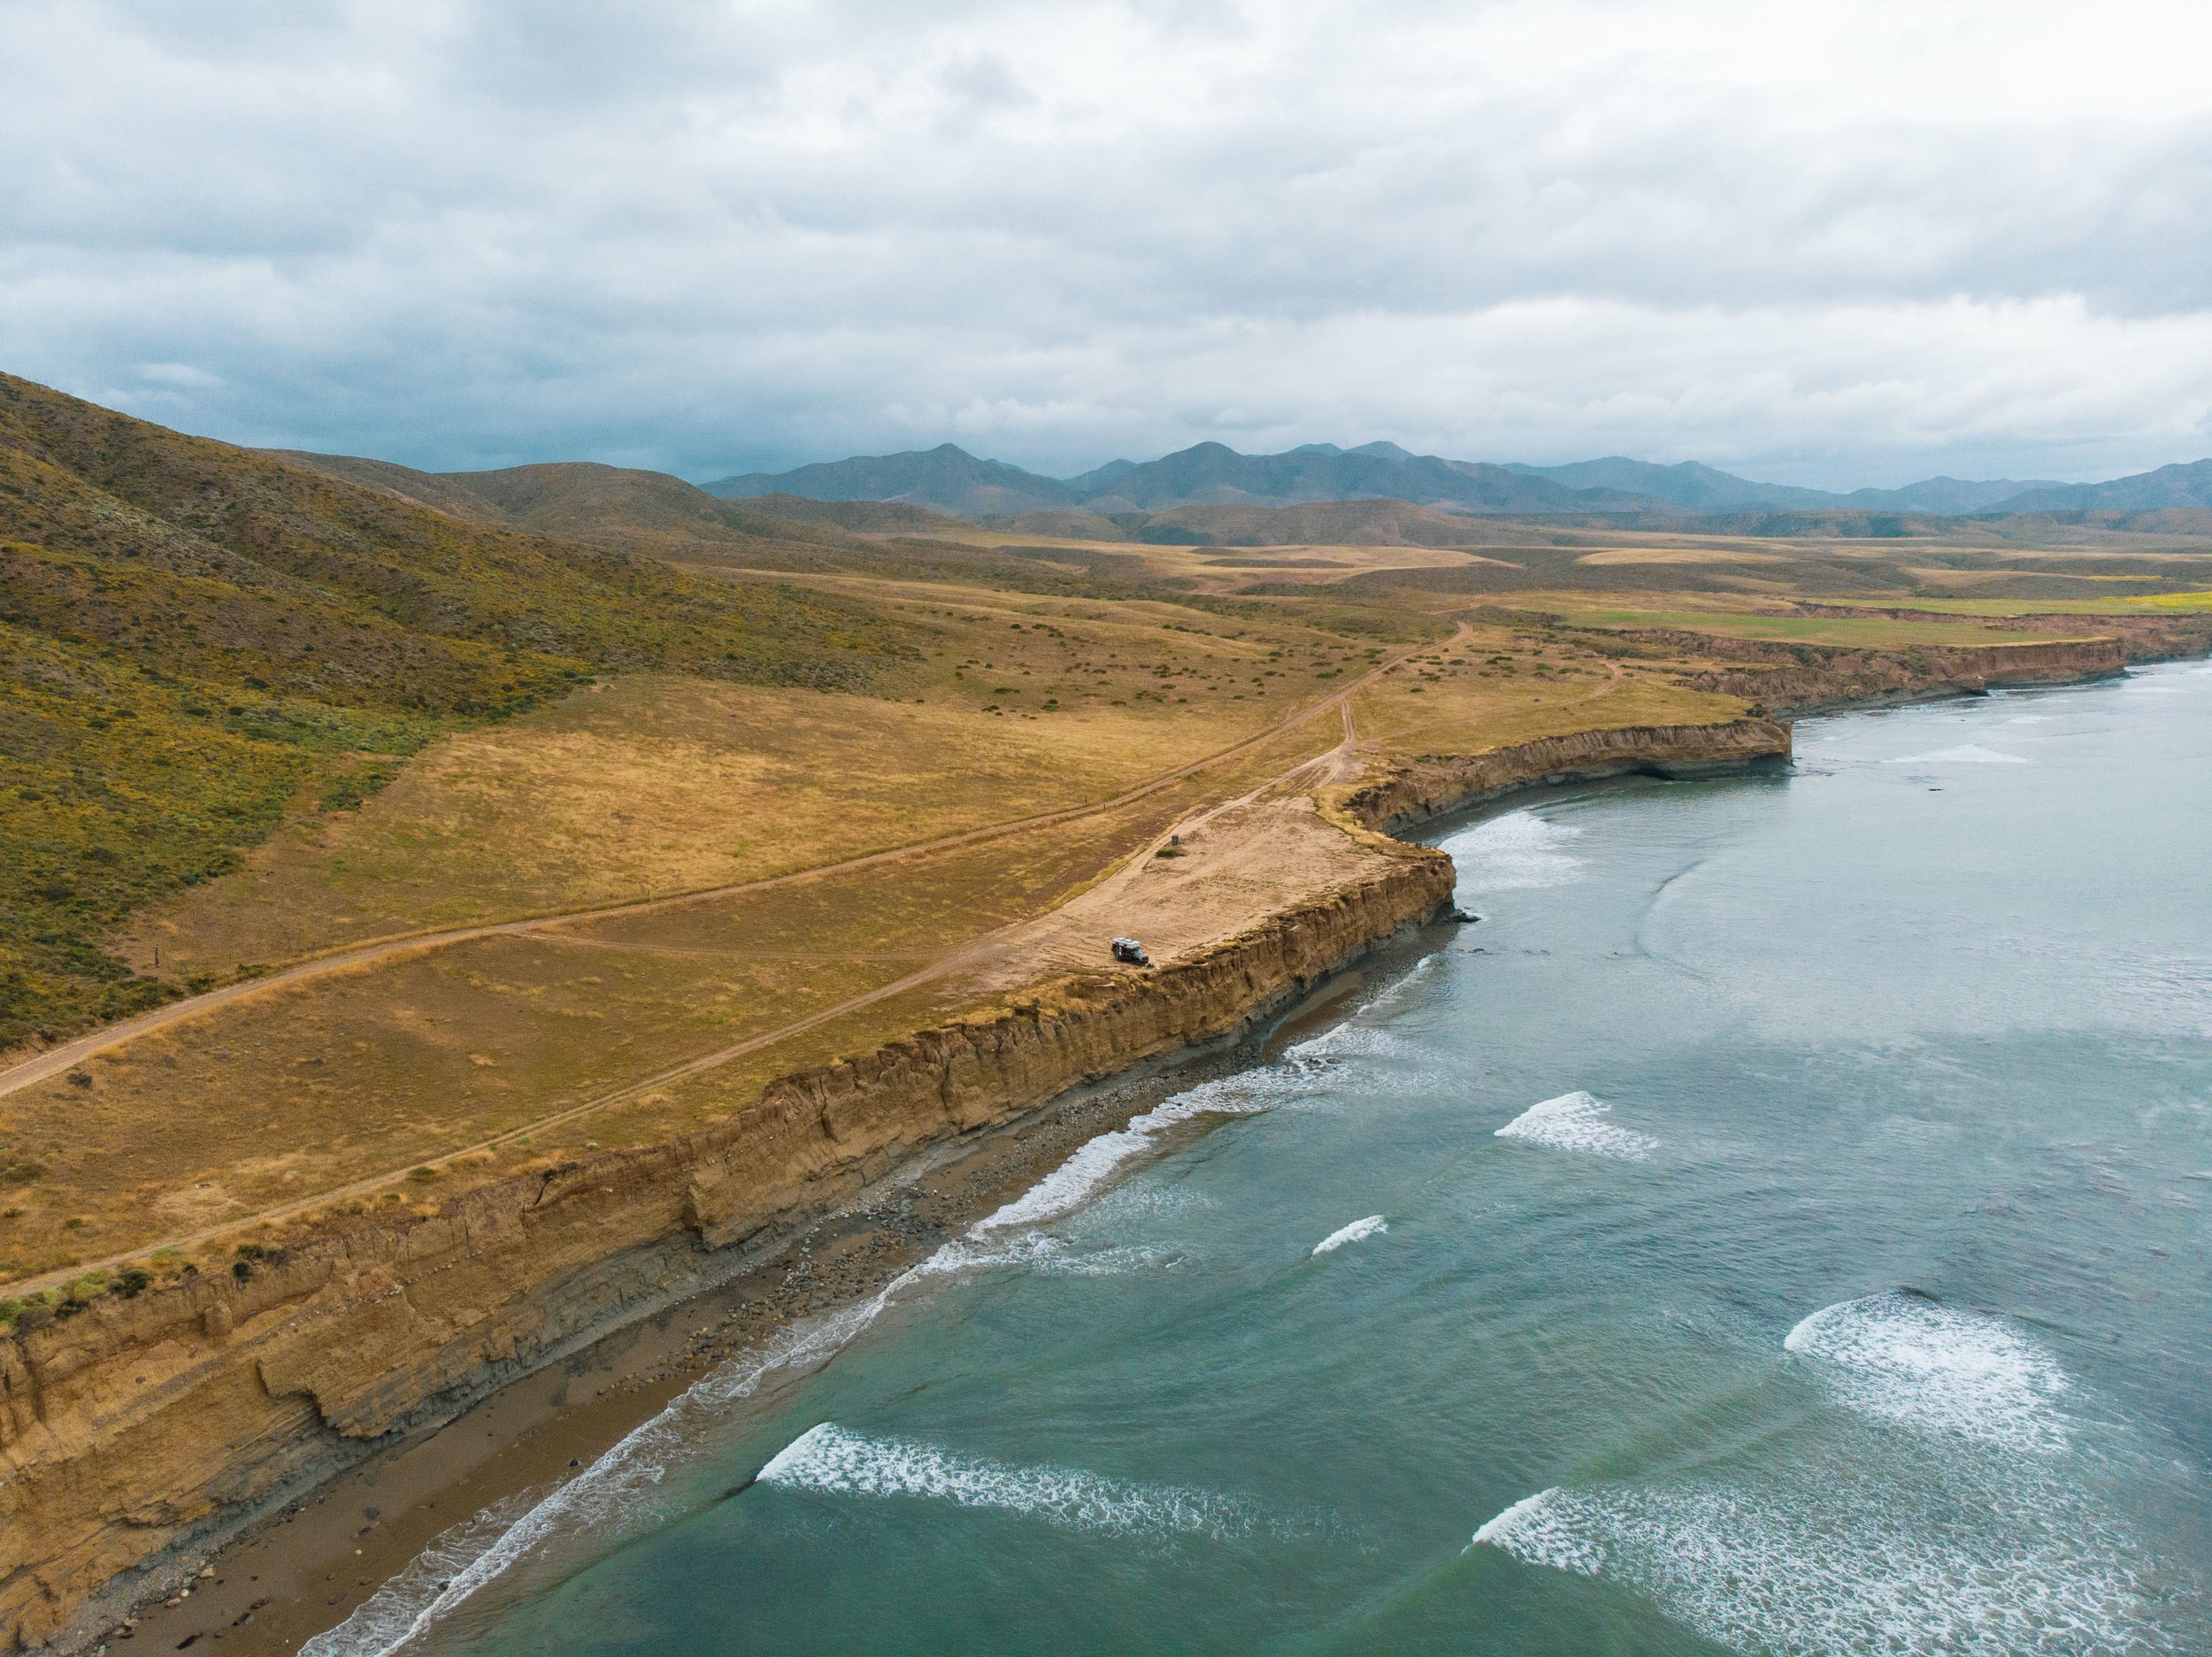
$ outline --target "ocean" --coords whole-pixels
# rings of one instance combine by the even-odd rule
[[[1326,1028],[1164,1099],[871,1300],[800,1327],[716,1373],[567,1484],[473,1517],[309,1651],[315,1657],[420,1653],[2182,1653],[2212,1651],[2212,669],[2187,664],[2103,684],[1804,721],[1787,775],[1562,791],[1440,832],[1479,924],[1447,934]]]

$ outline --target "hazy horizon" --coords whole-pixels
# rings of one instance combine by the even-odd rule
[[[1278,452],[1330,433],[1383,433],[1413,452],[1549,465],[1615,454],[1839,491],[1932,477],[2103,479],[2212,454],[2212,301],[2199,252],[2211,238],[2212,89],[2195,71],[2212,27],[2179,4],[1824,4],[1780,13],[1739,0],[1410,4],[1379,16],[1329,0],[807,4],[580,0],[553,21],[510,0],[395,0],[316,10],[227,0],[180,12],[144,0],[31,0],[0,15],[0,88],[15,111],[0,179],[0,366],[170,426],[250,444],[368,455],[439,471],[584,458],[705,478],[952,443],[1053,478],[1218,440],[1244,453]]]

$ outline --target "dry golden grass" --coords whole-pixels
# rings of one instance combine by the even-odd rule
[[[1373,570],[1440,567],[1497,561],[1455,548],[1400,544],[1344,544],[1324,542],[1258,546],[1180,546],[1134,541],[1094,541],[1065,537],[964,527],[941,533],[941,538],[993,549],[1017,548],[1062,551],[1075,564],[1104,553],[1124,562],[1146,582],[1187,582],[1202,592],[1228,591],[1261,576],[1297,580],[1328,581]]]
[[[158,947],[166,970],[227,975],[346,942],[604,905],[742,882],[1110,797],[1141,780],[1234,744],[1290,713],[1369,659],[1363,649],[1294,625],[1261,632],[1167,605],[1071,607],[991,594],[953,610],[941,593],[900,607],[930,651],[900,701],[641,674],[574,695],[556,708],[448,740],[418,758],[390,787],[352,813],[303,817],[258,850],[242,875],[196,889],[137,924],[127,948],[146,965]]]
[[[1062,911],[1157,835],[1340,740],[1335,712],[1113,811],[795,884],[456,945],[252,997],[87,1062],[84,1083],[59,1076],[0,1098],[0,1162],[20,1174],[0,1196],[0,1281],[110,1257],[299,1205],[270,1236],[302,1234],[349,1212],[421,1201],[588,1147],[642,1144],[718,1118],[794,1068],[870,1049],[924,1023],[987,1005],[1009,985],[1079,960],[1091,927],[1110,936],[1123,892],[1154,886],[1187,909],[1199,900],[1169,880],[1121,881]],[[717,887],[1105,798],[1262,732],[1365,673],[1390,648],[1310,625],[1303,598],[1213,611],[1154,599],[1110,601],[913,583],[874,582],[869,597],[923,647],[892,700],[638,676],[431,749],[360,811],[288,829],[244,874],[203,887],[140,936],[221,971],[356,939]],[[1676,682],[1699,659],[1617,661],[1536,625],[1483,625],[1417,655],[1352,699],[1362,750],[1371,755],[1468,753],[1591,727],[1727,720],[1745,705]],[[1615,595],[1529,597],[1579,626],[1648,627],[1829,643],[1998,642],[2017,633],[1957,621],[1793,616],[1761,599],[1671,594],[1663,610]],[[1203,932],[1284,894],[1226,865]],[[1466,598],[1428,593],[1402,598],[1407,629],[1437,631]],[[655,1078],[757,1039],[766,1044],[664,1085]],[[1220,556],[1217,549],[1165,548],[1172,560]]]
[[[1147,563],[1159,579],[1188,580],[1202,590],[1231,591],[1258,579],[1323,584],[1375,571],[1462,566],[1470,564],[1497,564],[1501,561],[1459,550],[1413,546],[1313,544],[1258,547],[1145,547]]]
[[[441,1195],[588,1144],[629,1145],[699,1124],[752,1097],[766,1078],[827,1057],[865,1051],[913,1027],[918,1006],[940,1016],[986,999],[971,968],[763,1048],[672,1091],[626,1099],[523,1141],[448,1160],[486,1141],[897,982],[949,951],[1063,903],[1193,809],[1327,748],[1340,734],[1333,717],[1114,811],[892,864],[524,936],[480,939],[243,1001],[88,1061],[84,1085],[60,1076],[0,1099],[0,1159],[41,1172],[12,1190],[0,1235],[0,1283],[157,1245],[414,1164],[434,1171],[349,1201],[352,1207]],[[319,1223],[294,1216],[288,1231]]]
[[[1210,532],[1300,543],[1243,548],[1091,542],[926,525],[924,541],[848,539],[776,583],[837,598],[829,605],[724,579],[744,549],[692,547],[690,520],[724,510],[632,474],[594,474],[593,499],[641,548],[681,540],[703,575],[648,583],[698,612],[677,633],[654,606],[555,595],[579,665],[652,659],[721,673],[739,637],[778,689],[661,674],[620,678],[508,723],[449,738],[414,756],[390,788],[352,810],[320,810],[303,798],[243,872],[197,887],[135,926],[136,962],[219,978],[366,939],[616,905],[765,878],[1104,800],[1277,727],[1412,641],[1438,639],[1485,606],[1551,611],[1570,626],[1486,625],[1414,658],[1353,699],[1363,756],[1469,753],[1587,728],[1730,719],[1745,704],[1679,684],[1702,661],[1696,634],[1832,646],[1994,645],[2042,635],[1974,619],[2041,608],[1990,592],[2066,548],[2048,583],[2204,586],[2198,541],[2055,526],[2032,548],[1981,526],[1893,541],[1438,520],[1388,503],[1218,521]],[[1110,811],[791,884],[444,946],[250,993],[0,1097],[0,1283],[280,1214],[269,1239],[309,1233],[346,1213],[413,1205],[575,1150],[651,1142],[740,1109],[772,1078],[890,1039],[1091,958],[1130,919],[1164,951],[1194,947],[1343,871],[1358,853],[1302,805],[1269,800],[1202,815],[1339,740],[1336,712]],[[770,671],[815,635],[761,617],[857,628],[869,695],[788,687],[863,679]],[[1859,587],[1870,604],[1911,605],[1909,579],[1966,594],[1954,618],[1799,615],[1793,598]],[[416,520],[380,496],[345,496],[344,537]],[[2194,592],[2051,603],[2051,609],[2200,608]],[[1591,637],[1586,629],[1671,629],[1693,641],[1663,652]],[[329,506],[326,491],[250,462],[254,488]],[[1184,860],[1129,862],[1170,827],[1196,825]],[[1442,547],[1334,543],[1360,533],[1480,542],[1492,556]],[[1428,572],[1419,585],[1340,583],[1391,570]],[[505,617],[518,599],[476,583],[471,599]],[[474,548],[490,531],[439,528]],[[280,818],[284,783],[255,825]]]
[[[1619,565],[1732,564],[1786,564],[1791,560],[1775,554],[1740,547],[1717,545],[1711,546],[1628,547],[1612,548],[1586,555],[1577,561],[1582,564],[1597,566]]]
[[[1568,643],[1547,643],[1504,630],[1486,628],[1446,648],[1425,653],[1355,698],[1360,735],[1392,752],[1416,755],[1467,754],[1584,729],[1721,721],[1741,716],[1742,701],[1683,688],[1650,664],[1614,663]]]

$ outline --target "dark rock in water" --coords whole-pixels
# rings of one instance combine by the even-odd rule
[[[1481,917],[1455,906],[1448,913],[1448,918],[1455,923],[1462,924],[1475,924],[1480,922]]]

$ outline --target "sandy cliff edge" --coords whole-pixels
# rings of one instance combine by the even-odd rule
[[[65,1651],[86,1645],[133,1605],[165,1595],[242,1526],[399,1437],[435,1424],[515,1378],[702,1287],[929,1148],[1014,1119],[1080,1085],[1252,1025],[1393,934],[1433,917],[1450,901],[1454,871],[1443,854],[1387,838],[1387,832],[1525,786],[1632,772],[1694,776],[1787,759],[1788,727],[1753,718],[1718,725],[1584,732],[1471,756],[1404,761],[1325,796],[1325,811],[1372,852],[1363,873],[1144,977],[1069,977],[1017,998],[1006,1016],[927,1029],[864,1056],[784,1078],[722,1124],[657,1147],[599,1155],[461,1193],[433,1215],[366,1224],[246,1265],[244,1272],[113,1299],[0,1341],[0,1625],[11,1649]]]

